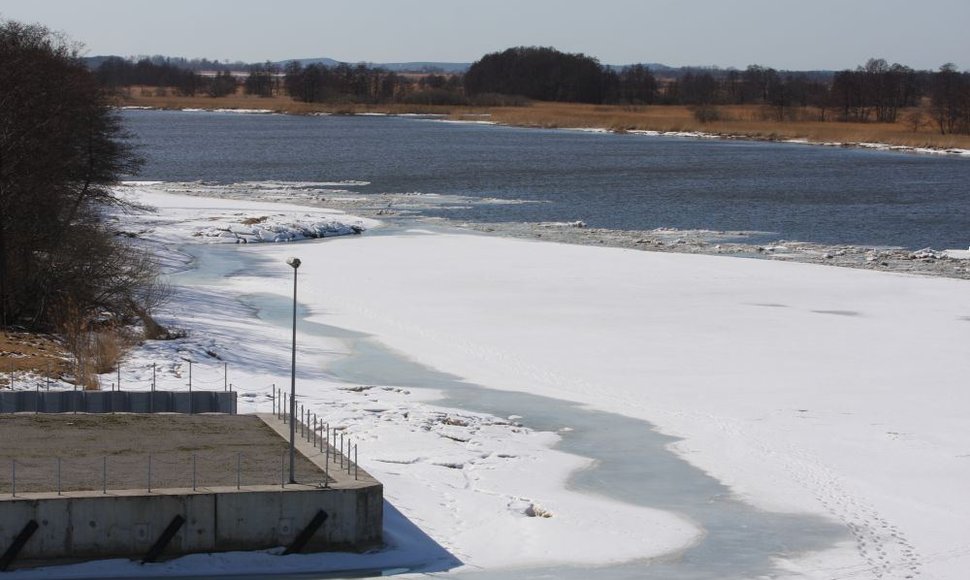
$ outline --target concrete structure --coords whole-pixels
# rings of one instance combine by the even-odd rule
[[[265,446],[267,437],[272,440],[264,454],[278,465],[274,473],[246,474],[246,479],[259,483],[230,485],[173,488],[109,489],[107,475],[97,490],[17,491],[8,484],[0,494],[0,556],[9,548],[32,520],[38,527],[15,556],[14,566],[116,557],[145,558],[174,522],[183,521],[160,552],[164,557],[201,552],[262,549],[293,545],[321,511],[327,516],[321,527],[305,537],[297,551],[358,550],[381,544],[383,503],[381,484],[327,446],[299,439],[297,448],[301,455],[297,485],[268,482],[279,476],[279,450],[286,450],[286,441],[275,434],[289,429],[273,415],[224,417],[216,416],[148,416],[76,415],[58,416],[8,415],[0,418],[0,425],[13,430],[12,420],[28,426],[30,418],[43,423],[44,430],[57,432],[49,426],[60,419],[69,435],[77,435],[75,417],[91,421],[116,417],[128,418],[134,427],[127,445],[147,441],[142,419],[172,423],[191,421],[200,428],[181,437],[194,440],[207,430],[246,426],[245,433],[254,436],[253,446]],[[146,476],[143,471],[126,478],[118,475],[125,486]],[[91,487],[91,476],[72,487]],[[106,422],[104,430],[87,429],[84,433],[111,431]],[[192,455],[192,477],[196,478],[195,459]],[[40,485],[35,477],[27,487]],[[203,435],[197,445],[207,446]],[[9,445],[4,452],[8,458],[11,453]],[[30,451],[36,461],[36,446]],[[166,433],[152,433],[156,439]]]

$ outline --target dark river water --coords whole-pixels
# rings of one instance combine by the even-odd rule
[[[954,157],[789,144],[607,134],[446,123],[430,119],[399,117],[317,117],[125,110],[122,115],[147,161],[138,178],[148,180],[235,182],[271,180],[325,182],[350,180],[368,183],[352,188],[364,194],[418,192],[536,201],[542,203],[473,205],[466,209],[428,210],[424,214],[480,222],[584,220],[591,227],[635,230],[661,227],[768,232],[769,238],[870,246],[965,248],[970,244],[970,159]]]

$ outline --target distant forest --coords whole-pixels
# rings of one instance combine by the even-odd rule
[[[683,105],[692,107],[698,121],[717,121],[723,105],[761,105],[769,117],[782,121],[795,120],[896,123],[905,109],[911,112],[908,123],[930,123],[942,133],[970,134],[970,74],[948,63],[935,71],[920,70],[874,58],[854,69],[835,72],[781,71],[753,64],[744,70],[703,68],[667,69],[655,72],[643,64],[620,67],[605,66],[587,55],[565,53],[547,47],[519,47],[489,54],[472,64],[464,74],[414,74],[394,72],[366,64],[303,65],[295,60],[282,66],[274,63],[246,65],[241,75],[240,68],[211,61],[155,58],[134,61],[113,57],[102,58],[96,65],[97,76],[105,87],[146,86],[172,90],[183,96],[226,96],[238,91],[264,97],[289,96],[298,101],[339,103],[498,106],[527,104],[530,100],[638,106],[645,105]]]

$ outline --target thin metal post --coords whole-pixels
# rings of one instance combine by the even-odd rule
[[[152,379],[152,391],[153,393],[156,389],[156,363],[153,362],[152,368],[153,372]]]
[[[148,455],[148,493],[151,493],[152,487],[151,485],[152,481],[152,455],[150,452]]]
[[[318,422],[316,415],[314,414],[313,426],[312,439],[312,446],[316,449],[317,441],[317,436]]]
[[[46,390],[49,391],[50,389],[50,384],[51,366],[49,362],[48,363],[47,367],[46,384]]]
[[[290,408],[291,413],[290,434],[290,482],[295,483],[295,473],[294,469],[295,457],[295,426],[293,422],[295,411],[296,385],[296,333],[297,311],[297,276],[299,267],[301,263],[299,259],[295,258],[290,258],[286,261],[293,269],[294,274],[293,283],[293,317],[292,332],[291,367],[291,385]]]
[[[228,373],[227,362],[224,362],[224,391],[228,391]]]
[[[286,483],[285,474],[285,459],[286,455],[285,453],[281,455],[281,488],[285,488],[285,481]]]
[[[117,388],[119,392],[121,389],[121,367],[120,360],[117,367]]]
[[[107,491],[107,455],[103,459],[103,494],[106,495]]]
[[[329,461],[325,461],[325,487],[329,487]]]
[[[193,467],[192,478],[192,488],[195,492],[197,488],[197,458],[196,453],[193,453],[192,458]]]
[[[16,498],[16,461],[14,458],[12,461],[12,496]]]
[[[351,442],[348,436],[346,452],[347,462],[346,466],[348,475],[350,474],[351,466]]]
[[[188,367],[189,371],[188,376],[188,381],[189,391],[191,394],[192,390],[192,362],[190,359],[188,362]]]
[[[36,386],[35,410],[35,414],[39,414],[40,400],[39,394],[40,390],[39,387],[39,383],[37,383]]]
[[[342,468],[344,465],[344,434],[342,431],[340,434],[340,464]]]
[[[354,444],[354,479],[357,480],[358,478],[358,463],[357,456],[358,458],[357,449],[357,444]]]
[[[56,460],[56,477],[57,495],[60,496],[61,494],[61,459],[59,456]]]
[[[241,452],[237,452],[237,490],[241,489]]]

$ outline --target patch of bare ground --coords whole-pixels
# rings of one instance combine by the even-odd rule
[[[51,335],[5,330],[0,332],[0,389],[10,387],[10,373],[29,372],[44,376],[59,377],[72,371],[71,357],[60,340]]]

